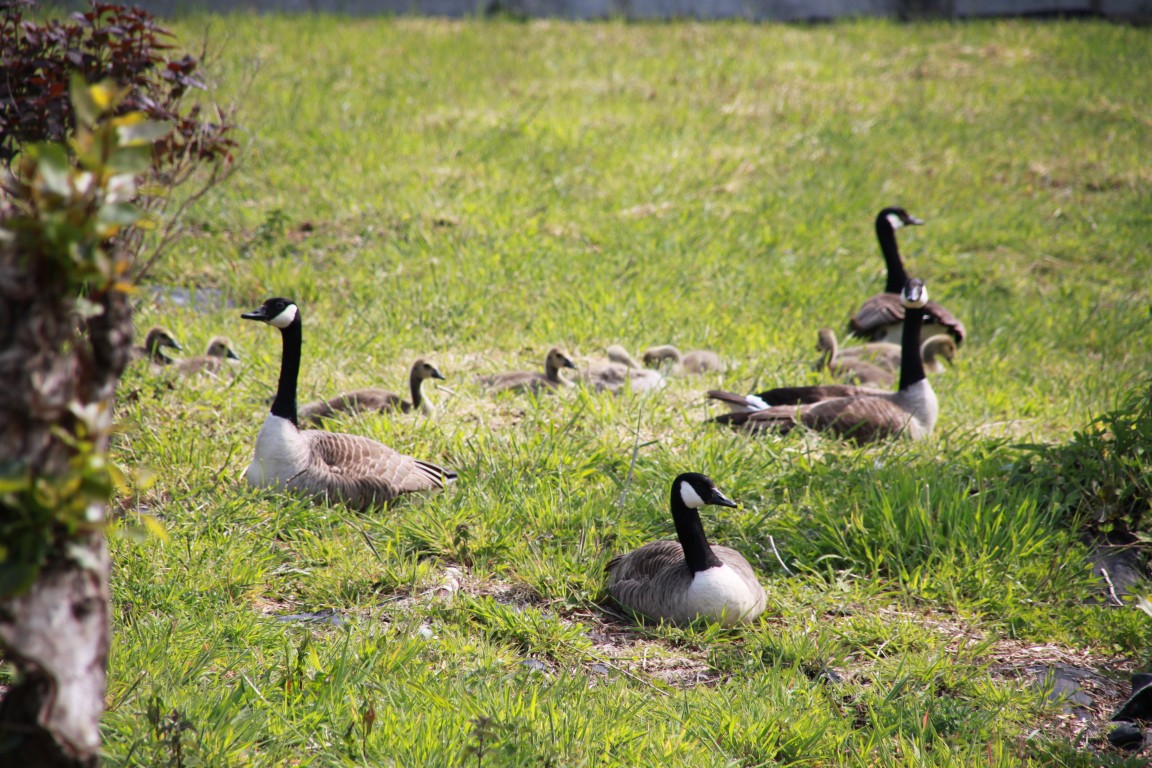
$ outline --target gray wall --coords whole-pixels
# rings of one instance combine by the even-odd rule
[[[302,12],[330,11],[358,15],[422,15],[456,17],[476,16],[502,11],[513,15],[581,19],[616,17],[639,19],[695,18],[794,21],[823,20],[856,16],[920,17],[929,16],[956,18],[985,16],[1046,14],[1099,15],[1120,19],[1152,19],[1152,0],[133,0],[135,4],[161,16],[191,10],[209,10],[219,12],[240,10]]]

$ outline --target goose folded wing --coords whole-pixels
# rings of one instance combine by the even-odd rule
[[[625,555],[619,556],[610,561],[607,567],[609,574],[608,591],[618,603],[630,609],[651,617],[669,616],[675,612],[675,606],[669,604],[671,597],[685,590],[692,581],[692,574],[685,561],[682,547],[678,542],[670,541],[653,542]]]
[[[361,436],[314,431],[300,433],[307,436],[314,456],[318,459],[312,468],[311,484],[324,487],[350,505],[362,507],[388,501],[403,493],[440,489],[456,475],[436,465],[398,452],[376,441]]]
[[[903,322],[905,311],[898,294],[892,294],[884,293],[873,296],[864,303],[849,323],[849,333],[856,336],[870,338],[874,331],[886,326]]]
[[[841,436],[860,442],[870,442],[897,434],[904,428],[910,416],[885,396],[871,396],[831,400],[800,408],[797,417],[799,421],[809,428],[821,431],[830,430]]]
[[[962,323],[949,311],[935,302],[929,301],[925,307],[924,326],[936,325],[943,326],[959,345],[965,338],[965,329]]]

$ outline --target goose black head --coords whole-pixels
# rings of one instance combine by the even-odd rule
[[[906,308],[923,308],[928,302],[928,293],[923,280],[916,278],[910,278],[906,283],[901,295],[901,299],[902,305]]]
[[[714,505],[734,508],[738,506],[736,502],[725,496],[708,476],[698,473],[682,473],[674,480],[672,489],[673,499],[679,499],[686,506],[691,509],[698,509],[705,505]]]
[[[900,207],[888,207],[880,211],[877,217],[878,222],[882,220],[886,221],[893,230],[906,226],[920,225],[925,224],[923,220],[910,215],[906,210]]]
[[[268,299],[258,308],[250,312],[242,313],[241,317],[245,319],[261,321],[283,330],[293,324],[297,319],[299,314],[297,305],[289,299],[277,297]]]

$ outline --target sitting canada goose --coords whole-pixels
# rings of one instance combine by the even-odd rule
[[[509,372],[477,377],[480,382],[494,391],[539,391],[571,386],[571,383],[560,377],[560,368],[576,368],[570,358],[556,346],[549,350],[545,359],[545,373],[522,371]]]
[[[615,392],[630,388],[635,392],[653,391],[662,387],[667,383],[661,373],[641,367],[621,345],[612,345],[607,348],[608,361],[591,361],[582,373],[582,378],[594,386],[595,391],[600,392],[606,391]]]
[[[837,359],[846,360],[860,359],[889,371],[897,371],[900,366],[900,345],[883,342],[875,342],[866,344],[837,349]],[[921,356],[926,373],[940,373],[944,371],[944,363],[951,365],[954,361],[957,349],[955,340],[945,334],[938,334],[923,341],[921,348]]]
[[[651,346],[643,352],[642,357],[646,366],[659,367],[667,361],[671,361],[669,373],[673,375],[696,374],[723,370],[722,362],[716,353],[708,350],[694,350],[682,354],[678,348],[672,345]]]
[[[364,509],[387,502],[404,493],[440,489],[457,478],[456,473],[431,463],[402,454],[376,441],[360,436],[314,430],[299,430],[297,425],[296,392],[301,359],[302,327],[300,312],[296,304],[285,298],[270,298],[256,310],[242,314],[242,318],[266,322],[281,331],[283,348],[280,375],[275,399],[257,437],[254,457],[246,472],[247,484],[257,487],[283,488],[313,498],[338,500],[355,509]]]
[[[408,401],[396,393],[381,389],[363,389],[351,391],[327,400],[310,403],[300,407],[298,414],[299,419],[318,423],[338,413],[345,413],[399,411],[409,413],[417,409],[427,412],[431,412],[431,403],[422,395],[422,384],[427,379],[446,379],[436,367],[422,359],[417,359],[410,370],[409,384],[412,400]]]
[[[906,225],[921,225],[923,221],[911,216],[903,208],[889,207],[880,211],[875,220],[875,229],[887,267],[887,280],[884,293],[875,295],[865,302],[849,322],[848,334],[874,341],[902,343],[901,328],[904,318],[904,308],[900,299],[900,293],[908,278],[898,250],[895,230]],[[946,332],[959,344],[963,342],[965,335],[964,325],[948,311],[938,304],[930,302],[926,308],[922,339]]]
[[[143,346],[134,346],[130,355],[133,360],[147,359],[153,364],[159,366],[171,365],[175,361],[163,352],[163,348],[170,348],[179,351],[183,349],[170,330],[162,326],[154,326],[147,332]]]
[[[707,504],[731,507],[738,506],[718,490],[711,479],[700,473],[683,473],[672,482],[671,509],[678,540],[652,542],[626,554],[615,557],[607,565],[609,593],[620,606],[650,619],[685,624],[702,617],[727,626],[751,622],[763,612],[766,602],[765,592],[747,561],[739,552],[727,547],[710,545],[703,530],[698,509]]]
[[[919,337],[928,293],[921,280],[910,279],[901,297],[906,311],[899,389],[895,392],[847,396],[801,406],[777,406],[751,412],[725,414],[713,420],[752,430],[768,429],[786,433],[798,424],[820,431],[826,430],[862,443],[902,434],[914,440],[921,439],[932,432],[938,413],[938,404],[934,391],[926,378],[919,352]]]
[[[184,375],[190,375],[202,372],[215,374],[221,370],[227,361],[240,360],[228,338],[223,336],[216,336],[209,341],[205,354],[175,362],[175,370]]]
[[[892,372],[874,364],[868,360],[839,354],[837,342],[834,332],[828,328],[822,328],[818,333],[817,349],[822,355],[814,370],[819,371],[828,370],[834,377],[856,384],[890,387],[895,380]]]

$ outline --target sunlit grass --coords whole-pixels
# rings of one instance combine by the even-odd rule
[[[1123,689],[1124,671],[1148,662],[1152,628],[1143,612],[1107,608],[1085,558],[1089,547],[1040,486],[1019,481],[1017,441],[1062,442],[1148,374],[1151,52],[1143,31],[1112,25],[1035,23],[768,25],[502,23],[243,16],[181,19],[174,27],[188,41],[209,30],[218,97],[241,99],[248,142],[231,182],[193,208],[191,233],[154,273],[157,284],[206,288],[205,298],[234,303],[199,312],[145,301],[137,325],[165,322],[191,350],[226,332],[244,357],[234,375],[175,382],[133,369],[122,389],[115,457],[139,476],[121,503],[126,532],[143,513],[160,519],[168,538],[114,537],[114,629],[105,748],[109,765],[285,765],[914,765],[1123,764],[1079,750],[1053,725],[1062,705],[1008,663],[1055,663],[1032,647],[1082,654]],[[901,204],[929,223],[900,235],[906,261],[971,332],[954,368],[934,379],[942,414],[933,440],[857,449],[813,436],[750,437],[708,427],[703,391],[714,386],[751,390],[807,378],[818,327],[838,327],[884,280],[871,219],[886,204]],[[449,379],[430,389],[434,416],[356,416],[334,424],[460,471],[457,488],[367,515],[248,489],[242,479],[280,362],[277,333],[237,316],[272,294],[299,300],[304,320],[303,399],[361,386],[402,387],[415,356],[432,358]],[[750,628],[628,626],[604,600],[602,568],[611,555],[673,533],[666,504],[670,480],[682,470],[706,471],[743,507],[705,510],[709,536],[744,552],[767,586],[770,610]],[[549,345],[562,344],[579,362],[617,341],[635,352],[656,342],[717,349],[730,365],[727,373],[675,381],[656,397],[600,397],[577,388],[537,398],[487,395],[473,375],[538,365]],[[314,623],[275,617],[317,613]]]

